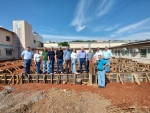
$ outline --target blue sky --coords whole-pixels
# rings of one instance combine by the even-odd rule
[[[45,42],[46,40],[55,41],[59,41],[82,40],[139,40],[150,39],[150,0],[0,0],[0,25],[7,29],[12,30],[12,20],[24,20],[31,24],[34,31],[38,32],[39,34],[43,36]]]

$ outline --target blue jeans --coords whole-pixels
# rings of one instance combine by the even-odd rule
[[[105,87],[105,70],[101,70],[103,71],[98,71],[98,85],[104,87]]]
[[[61,72],[63,72],[63,60],[61,59],[57,59],[57,68],[56,72],[58,73],[60,67]]]
[[[40,66],[41,62],[36,62],[36,71],[39,75],[40,73]]]
[[[55,61],[54,60],[50,60],[48,66],[48,73],[54,73],[54,63]]]
[[[76,66],[77,60],[78,59],[74,58],[72,60],[73,65],[72,66],[72,72],[75,73],[76,73]]]
[[[108,65],[109,63],[109,65],[105,67],[105,71],[108,72],[110,72],[110,59],[103,59],[105,60]]]
[[[48,70],[48,61],[43,61],[43,72],[44,74],[46,72],[46,68]],[[48,72],[49,71],[47,71],[47,72]]]
[[[30,69],[31,63],[31,59],[24,59],[24,70],[25,74],[30,74]]]
[[[80,71],[82,74],[82,64],[84,63],[85,68],[86,72],[88,72],[86,64],[86,58],[80,58]]]

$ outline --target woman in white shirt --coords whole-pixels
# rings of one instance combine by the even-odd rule
[[[71,53],[72,65],[72,72],[76,74],[78,74],[76,70],[77,57],[76,49],[73,49],[73,52]]]
[[[34,61],[36,65],[36,71],[39,75],[40,73],[40,65],[42,60],[42,56],[39,52],[39,50],[37,50],[35,55],[34,56]]]

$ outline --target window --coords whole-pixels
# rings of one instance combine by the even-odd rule
[[[125,52],[125,56],[129,56],[129,51],[127,49]]]
[[[120,56],[120,50],[118,50],[118,56]]]
[[[6,56],[11,56],[12,54],[12,50],[6,50]]]
[[[150,49],[148,49],[148,53],[150,53]]]
[[[34,40],[34,43],[36,43],[36,40]]]
[[[6,41],[10,41],[10,37],[8,36],[6,36]]]
[[[115,50],[115,56],[117,56],[117,50]]]
[[[140,53],[141,55],[141,57],[145,57],[146,59],[146,49],[141,49]]]

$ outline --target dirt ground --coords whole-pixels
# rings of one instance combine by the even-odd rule
[[[58,85],[52,84],[35,83],[33,84],[23,84],[6,86],[4,85],[0,85],[0,113],[126,113],[130,112],[139,113],[149,113],[150,111],[150,84],[146,83],[141,83],[141,85],[140,86],[134,83],[125,83],[125,85],[121,85],[120,83],[108,83],[106,87],[107,88],[99,88],[98,89],[96,85],[91,86],[85,85],[74,85],[68,84],[64,85],[62,84]]]

